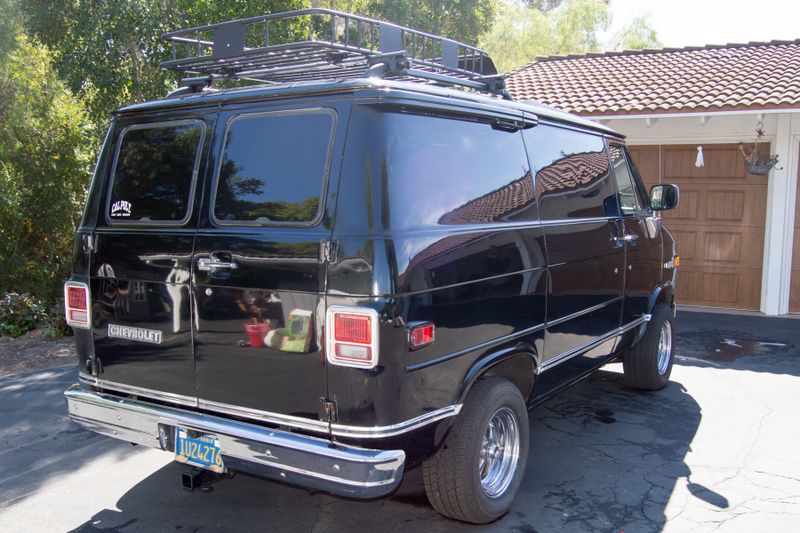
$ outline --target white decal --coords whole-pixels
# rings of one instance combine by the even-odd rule
[[[107,333],[108,337],[119,338],[155,344],[160,344],[162,341],[162,331],[135,327],[131,327],[114,324],[108,324],[108,328]]]
[[[113,203],[111,210],[111,215],[117,217],[128,217],[131,215],[132,205],[129,201],[120,200]]]

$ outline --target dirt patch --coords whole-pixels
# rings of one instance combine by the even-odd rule
[[[74,337],[43,337],[41,330],[35,330],[15,339],[8,337],[0,337],[0,376],[3,376],[23,371],[44,369],[54,367],[76,364],[77,360]]]

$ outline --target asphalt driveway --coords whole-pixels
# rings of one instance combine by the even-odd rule
[[[27,373],[0,379],[0,531],[313,531],[442,531],[468,529],[498,531],[782,531],[797,530],[800,518],[800,320],[775,319],[682,312],[678,320],[677,362],[668,388],[656,393],[639,393],[623,385],[619,365],[612,365],[531,412],[531,454],[523,486],[509,515],[482,529],[444,520],[428,507],[418,471],[409,472],[399,492],[389,499],[365,503],[343,500],[242,476],[218,484],[211,493],[189,493],[178,487],[181,467],[163,452],[138,448],[81,430],[67,419],[61,392],[77,379],[75,367]]]

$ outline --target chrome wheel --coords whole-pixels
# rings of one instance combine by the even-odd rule
[[[664,375],[668,370],[672,352],[672,337],[671,324],[667,319],[662,326],[658,346],[658,350],[657,367],[659,374]]]
[[[514,477],[519,459],[520,447],[519,427],[515,413],[509,407],[502,407],[494,413],[485,431],[480,452],[478,469],[481,486],[485,494],[491,498],[496,498],[502,495],[508,488]]]

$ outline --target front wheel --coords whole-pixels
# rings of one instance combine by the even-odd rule
[[[433,507],[442,515],[465,522],[480,524],[492,522],[506,513],[511,506],[522,479],[526,464],[529,444],[529,428],[528,415],[523,398],[515,385],[503,379],[493,378],[479,381],[475,384],[451,430],[437,453],[423,464],[423,477],[427,496]]]
[[[658,390],[663,388],[669,380],[674,360],[674,321],[671,306],[662,303],[657,305],[653,311],[651,318],[644,335],[638,344],[626,353],[623,358],[623,370],[626,381],[633,387],[645,390]]]

